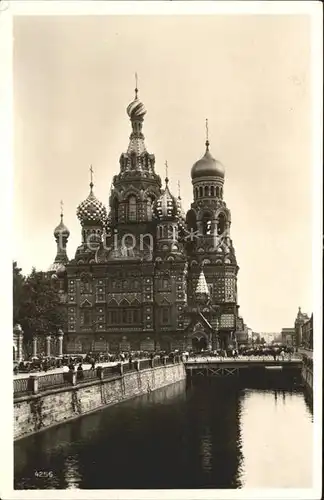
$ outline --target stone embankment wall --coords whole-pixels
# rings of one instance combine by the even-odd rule
[[[302,375],[302,379],[307,391],[311,396],[313,393],[313,359],[307,355],[303,355],[303,361],[301,373]]]
[[[177,382],[186,378],[185,368],[182,362],[123,374],[106,380],[95,380],[73,386],[57,388],[42,393],[20,397],[14,400],[14,440],[18,439],[58,424],[74,419],[83,415],[140,395],[144,394]]]

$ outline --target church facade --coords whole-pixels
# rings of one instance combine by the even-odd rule
[[[54,232],[57,245],[57,255],[50,271],[67,310],[67,323],[64,335],[65,353],[78,353],[132,350],[216,349],[235,345],[236,321],[238,317],[237,290],[238,267],[230,233],[231,214],[224,200],[225,167],[211,155],[207,136],[205,155],[193,165],[191,171],[193,198],[189,212],[184,212],[180,196],[174,196],[170,191],[168,177],[163,183],[155,171],[155,156],[146,149],[143,132],[145,109],[135,89],[135,98],[126,109],[132,128],[127,151],[121,154],[119,173],[113,177],[108,210],[95,196],[91,174],[90,195],[77,207],[77,216],[80,222],[81,240],[74,257],[69,261],[66,250],[69,234],[61,216],[61,222]]]

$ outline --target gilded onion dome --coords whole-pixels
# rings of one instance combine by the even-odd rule
[[[107,212],[105,207],[95,196],[93,192],[93,184],[91,181],[90,186],[90,192],[87,198],[82,202],[80,204],[77,209],[77,216],[80,221],[82,225],[87,224],[91,224],[96,223],[105,224],[107,217]]]
[[[193,180],[198,178],[205,177],[219,177],[224,178],[225,174],[225,169],[223,165],[217,160],[212,156],[209,150],[209,143],[210,142],[206,141],[206,151],[203,157],[194,164],[191,170],[191,177]]]
[[[61,213],[61,220],[59,225],[54,229],[54,233],[53,233],[55,238],[64,237],[68,238],[70,234],[70,232],[68,228],[65,225],[63,221],[63,213]]]
[[[154,205],[154,214],[157,218],[161,220],[172,219],[181,217],[181,204],[180,200],[173,196],[169,189],[168,184],[169,180],[167,177],[165,180],[165,188],[160,196],[156,201]]]

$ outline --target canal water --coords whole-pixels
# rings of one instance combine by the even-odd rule
[[[82,489],[195,488],[312,488],[312,410],[302,390],[291,386],[271,388],[254,384],[247,388],[225,380],[206,378],[198,381],[181,382],[51,429],[16,442],[14,446],[15,472],[15,489],[55,489],[78,488]]]

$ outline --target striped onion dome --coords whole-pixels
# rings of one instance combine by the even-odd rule
[[[180,218],[181,210],[181,202],[179,206],[179,199],[172,195],[169,189],[168,184],[169,181],[167,177],[165,180],[166,186],[159,198],[155,202],[153,210],[154,210],[154,214],[158,219],[163,220],[169,219]]]
[[[80,204],[77,209],[77,216],[83,226],[85,224],[90,224],[97,223],[104,224],[107,218],[107,212],[105,207],[95,196],[93,192],[93,184],[91,181],[90,186],[90,192],[87,198],[82,202]]]
[[[135,100],[128,105],[127,109],[127,113],[131,120],[132,121],[139,120],[143,120],[144,117],[147,111],[143,103],[138,99],[136,94]]]

